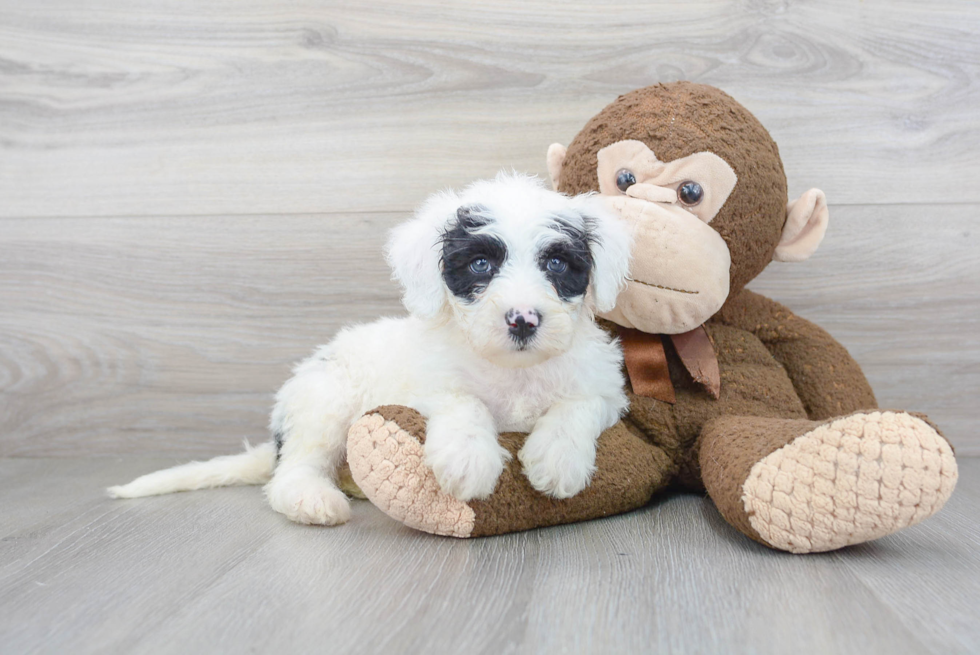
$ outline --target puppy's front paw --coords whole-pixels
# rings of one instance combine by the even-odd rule
[[[474,499],[483,499],[491,495],[495,488],[509,454],[496,443],[496,435],[482,435],[476,436],[463,432],[453,435],[447,435],[446,438],[429,436],[425,444],[425,460],[443,491],[464,502]]]
[[[350,506],[347,497],[327,479],[304,475],[279,479],[274,478],[266,487],[266,494],[271,507],[296,523],[315,525],[337,525],[347,522],[350,517]]]
[[[547,495],[560,499],[572,497],[584,489],[590,482],[595,469],[595,443],[578,444],[560,434],[548,434],[540,430],[535,430],[528,438],[518,455],[523,467],[525,476],[535,489]]]

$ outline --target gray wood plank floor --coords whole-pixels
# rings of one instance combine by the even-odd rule
[[[0,635],[0,653],[364,652],[557,653],[561,652],[760,653],[976,653],[980,648],[976,609],[980,604],[980,459],[963,459],[959,486],[945,509],[927,522],[891,537],[831,554],[798,556],[772,551],[746,540],[723,521],[708,500],[691,494],[667,497],[645,509],[610,519],[486,539],[461,541],[418,533],[388,519],[366,501],[355,502],[352,522],[336,529],[293,525],[264,505],[259,488],[232,488],[129,501],[105,499],[101,488],[171,462],[157,458],[0,459]]]

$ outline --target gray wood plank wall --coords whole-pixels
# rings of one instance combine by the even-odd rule
[[[832,213],[831,233],[808,263],[773,265],[753,285],[830,330],[863,364],[883,406],[927,411],[963,454],[980,454],[975,422],[980,394],[980,5],[974,2],[855,2],[541,3],[528,0],[472,4],[243,0],[194,3],[108,0],[29,2],[0,0],[0,457],[121,453],[202,456],[232,450],[243,436],[262,440],[270,397],[295,362],[345,323],[402,311],[378,251],[385,232],[430,192],[512,167],[544,174],[544,151],[553,140],[567,143],[590,116],[621,92],[660,81],[689,79],[722,87],[755,112],[779,142],[793,195],[815,185],[827,191]]]

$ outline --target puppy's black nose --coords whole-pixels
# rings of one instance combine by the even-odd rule
[[[509,327],[509,332],[514,339],[522,344],[527,342],[534,334],[541,321],[539,313],[533,309],[510,309],[505,316],[506,321]]]

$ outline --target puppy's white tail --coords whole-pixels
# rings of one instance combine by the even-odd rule
[[[234,485],[252,485],[265,483],[271,478],[276,462],[276,449],[274,443],[270,441],[253,448],[245,441],[245,453],[217,457],[207,461],[196,461],[144,475],[125,485],[109,487],[107,491],[112,498],[132,498],[164,494],[175,492]]]

